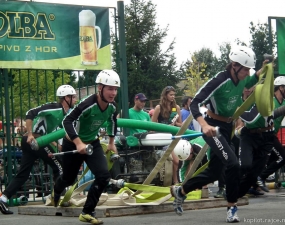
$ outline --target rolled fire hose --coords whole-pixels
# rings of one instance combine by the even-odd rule
[[[265,76],[264,84],[258,84],[256,87],[254,92],[255,100],[256,105],[259,112],[263,117],[266,117],[271,115],[274,108],[273,100],[274,94],[274,72],[273,68],[272,63],[265,65],[261,75],[263,77]]]
[[[253,92],[236,111],[233,116],[233,119],[237,119],[240,115],[241,116],[243,112],[247,110],[255,103],[256,103],[257,108],[261,115],[264,116],[270,116],[274,108],[273,103],[273,99],[274,93],[273,89],[274,73],[272,63],[270,63],[265,66],[262,72],[259,77],[259,80]]]

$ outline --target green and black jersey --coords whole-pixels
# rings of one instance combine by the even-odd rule
[[[241,100],[242,93],[245,87],[248,88],[252,87],[253,85],[257,83],[258,79],[256,75],[246,77],[244,80],[241,80],[236,83],[232,78],[230,71],[224,71],[220,72],[203,85],[194,97],[191,103],[190,108],[194,118],[197,119],[197,117],[202,116],[199,110],[199,106],[204,104],[213,112],[218,115],[225,117],[232,117],[236,110],[242,103],[242,98]]]
[[[267,131],[267,132],[275,130],[273,131],[276,133],[279,131],[282,121],[284,117],[279,117],[273,120],[273,116],[271,115],[267,117],[262,117],[258,111],[256,105],[253,105],[251,109],[249,111],[245,111],[241,116],[240,118],[245,122],[245,126],[249,129],[264,128],[272,126],[274,122],[274,128]],[[273,100],[274,104],[274,109],[275,109],[284,105],[285,105],[285,101],[279,102],[277,98],[274,96]]]
[[[273,116],[271,115],[268,117],[262,117],[258,111],[257,110],[256,105],[253,105],[253,106],[250,110],[243,113],[241,117],[242,120],[246,123],[245,126],[250,129],[263,128],[269,127],[273,125],[274,122],[274,128],[267,131],[273,131],[276,133],[279,131],[282,121],[284,117],[279,117],[273,120]],[[274,109],[278,108],[285,105],[285,101],[279,102],[277,98],[274,96],[273,100],[274,104]]]
[[[267,116],[269,117],[264,117],[259,113],[255,104],[254,104],[249,111],[245,111],[240,117],[245,124],[245,128],[246,127],[249,129],[265,128],[270,127],[274,124],[273,115]],[[269,132],[274,130],[274,127],[271,127],[273,128],[265,131],[265,132]]]
[[[47,103],[43,105],[29,110],[26,114],[26,119],[30,119],[33,120],[33,126],[32,131],[39,134],[44,135],[52,132],[57,129],[57,128],[62,126],[61,124],[63,119],[65,115],[65,113],[61,103],[57,103],[56,102],[52,103]]]
[[[107,134],[111,137],[115,137],[117,130],[117,108],[115,102],[109,103],[106,109],[104,110],[101,109],[98,103],[97,94],[94,94],[87,97],[82,100],[67,114],[62,123],[65,130],[69,138],[73,140],[78,137],[84,142],[89,142],[95,140],[99,138],[99,130],[104,123],[107,122]]]
[[[194,152],[196,153],[194,154],[198,154],[201,149],[202,149],[206,142],[205,141],[202,136],[191,140],[190,142]],[[185,176],[187,175],[186,173],[188,169],[189,165],[191,161],[192,160],[184,160],[186,161],[182,161],[182,164],[180,169],[179,170],[179,177],[181,181],[184,181]],[[209,148],[205,156],[201,162],[200,165],[201,166],[206,163],[209,159],[210,155],[209,154],[209,150],[210,150]],[[194,160],[195,158],[191,159]]]

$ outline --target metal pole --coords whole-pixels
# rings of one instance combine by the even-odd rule
[[[122,117],[125,118],[129,118],[129,109],[128,102],[129,104],[128,93],[128,86],[127,71],[126,52],[126,48],[125,41],[126,43],[125,36],[125,31],[124,10],[124,1],[121,0],[117,2],[118,12],[118,21],[119,37],[120,57],[120,69],[121,83],[122,83],[121,87],[122,99],[121,98],[122,104]],[[127,136],[129,135],[129,129],[124,128],[123,131],[124,135]]]
[[[12,178],[12,168],[11,145],[11,134],[10,115],[10,103],[9,88],[8,84],[9,80],[8,75],[8,71],[7,69],[3,69],[4,81],[4,90],[5,108],[5,116],[6,125],[5,123],[6,129],[5,135],[6,139],[7,163],[7,170],[6,172],[8,176],[8,179],[6,183],[10,183],[9,182]],[[5,149],[4,147],[3,145],[3,149]]]
[[[268,22],[269,36],[269,41],[268,39],[269,43],[269,47],[270,51],[269,54],[272,54],[272,34],[271,29],[272,31],[271,24],[271,17],[268,17]]]
[[[114,43],[116,55],[115,59],[116,63],[116,68],[115,66],[116,71],[120,74],[120,59],[119,54],[120,56],[119,46],[118,29],[118,21],[117,10],[118,9],[114,8],[114,24],[115,28],[114,33],[114,39],[115,45]],[[122,117],[122,92],[121,90],[118,94],[117,99],[118,97],[118,112],[120,117]]]
[[[6,129],[6,135],[5,133],[6,141],[7,160],[6,162],[7,168],[6,172],[7,176],[7,180],[6,180],[5,184],[7,184],[11,181],[12,177],[12,166],[11,147],[11,143],[10,116],[10,100],[11,100],[9,96],[9,88],[8,84],[9,80],[8,75],[8,69],[3,69],[2,72],[3,73],[2,75],[4,82],[4,89],[5,109],[5,117],[6,125],[5,123]],[[10,1],[8,0],[0,0],[1,1]],[[3,150],[4,148],[4,142],[3,144]],[[3,155],[5,154],[3,151]]]

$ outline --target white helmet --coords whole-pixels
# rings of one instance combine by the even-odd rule
[[[67,96],[70,95],[76,95],[76,91],[75,90],[72,86],[68,85],[62,85],[57,89],[56,96],[61,97]]]
[[[179,140],[179,141],[173,151],[174,151],[174,153],[179,159],[179,160],[183,161],[187,159],[190,155],[191,149],[191,143],[190,145],[189,141],[185,140]]]
[[[98,75],[95,82],[97,84],[101,84],[109,86],[113,86],[120,87],[120,80],[119,76],[115,71],[111,70],[102,70]]]
[[[250,68],[255,68],[256,58],[255,54],[252,49],[245,46],[237,46],[230,52],[229,57],[231,61],[236,62],[240,64],[245,67]]]
[[[276,78],[275,77],[274,84],[275,86],[279,86],[284,85],[285,87],[285,76],[280,76]]]

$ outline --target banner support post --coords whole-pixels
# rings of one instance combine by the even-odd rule
[[[125,118],[129,118],[129,110],[128,85],[127,72],[126,51],[126,47],[125,42],[126,44],[125,35],[125,30],[124,9],[124,0],[123,2],[122,0],[117,2],[118,12],[118,18],[119,38],[120,58],[120,65],[121,85],[121,90],[122,96],[121,94],[122,100],[121,98],[122,106],[122,117]],[[129,136],[129,129],[123,128],[123,132],[125,136]]]

